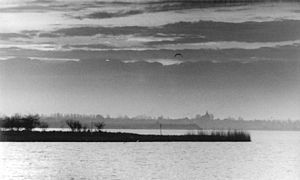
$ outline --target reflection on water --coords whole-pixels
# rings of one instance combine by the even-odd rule
[[[265,180],[272,179],[289,179],[291,180],[300,179],[300,132],[261,132],[255,131],[251,133],[253,142],[183,142],[143,143],[139,142],[133,143],[28,143],[0,142],[0,179],[93,179],[205,179],[261,179]]]

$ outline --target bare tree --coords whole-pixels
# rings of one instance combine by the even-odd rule
[[[104,122],[98,122],[93,125],[96,127],[97,131],[99,131],[99,132],[103,129],[105,125]]]
[[[70,120],[66,120],[66,123],[73,132],[76,131],[81,131],[82,127],[83,127],[81,123],[78,121],[74,121],[76,120],[68,119]]]

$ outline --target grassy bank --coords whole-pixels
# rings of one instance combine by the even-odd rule
[[[92,132],[88,131],[84,132],[73,132],[51,131],[47,131],[42,132],[38,131],[0,131],[0,141],[17,142],[138,142],[160,142],[187,141],[210,142],[234,142],[251,141],[250,135],[248,133],[240,131],[215,132],[211,133],[203,133],[180,135],[143,135],[139,134],[127,133],[97,132]]]

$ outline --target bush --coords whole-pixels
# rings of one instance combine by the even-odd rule
[[[78,121],[77,121],[70,119],[65,121],[67,122],[66,123],[72,131],[81,131],[82,127],[83,128],[82,124]]]
[[[96,127],[97,131],[101,131],[104,127],[105,126],[104,122],[98,122],[93,125]]]

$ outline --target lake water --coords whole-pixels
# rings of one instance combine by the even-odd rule
[[[132,143],[31,143],[0,142],[0,179],[85,179],[126,179],[130,180],[135,179],[171,179],[186,180],[201,179],[217,179],[222,180],[226,179],[247,180],[295,180],[300,179],[300,132],[279,132],[251,131],[252,142],[166,142],[144,143],[140,142]],[[159,133],[159,130],[134,130],[134,132],[155,133]],[[173,131],[176,135],[187,131]],[[162,131],[170,135],[172,131]]]

